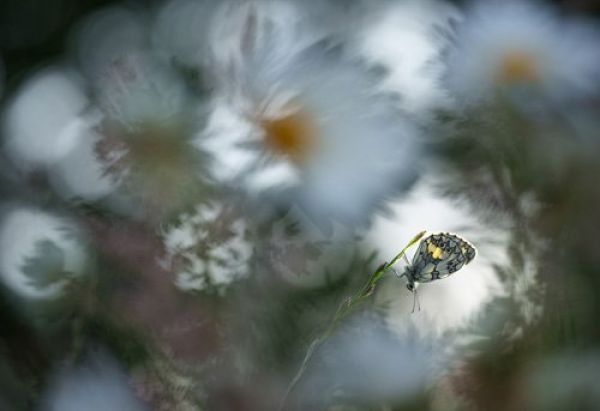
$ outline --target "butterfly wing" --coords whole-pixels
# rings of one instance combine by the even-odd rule
[[[453,234],[445,233],[433,234],[422,240],[412,262],[413,273],[414,281],[422,283],[429,282],[447,277],[460,269],[473,260],[476,254],[475,248],[465,240]]]

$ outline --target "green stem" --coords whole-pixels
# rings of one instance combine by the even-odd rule
[[[381,264],[369,278],[361,290],[355,295],[344,300],[337,309],[329,325],[320,336],[313,341],[310,345],[301,364],[299,369],[291,381],[286,390],[279,406],[279,411],[284,410],[287,399],[301,379],[313,355],[316,351],[333,333],[340,322],[356,309],[358,305],[372,295],[378,282],[383,276],[406,252],[411,247],[421,239],[426,231],[422,231],[415,236],[388,264],[388,262]]]

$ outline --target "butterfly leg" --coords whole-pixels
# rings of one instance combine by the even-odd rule
[[[401,278],[406,275],[406,273],[400,274],[398,272],[394,267],[390,267],[391,269],[398,278]]]
[[[420,302],[418,298],[417,289],[415,288],[413,292],[413,307],[411,313],[415,313],[415,309],[418,305],[418,311],[422,311],[421,310]]]

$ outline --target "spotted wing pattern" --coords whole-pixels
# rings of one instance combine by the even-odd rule
[[[460,269],[473,260],[476,254],[475,248],[465,240],[453,234],[445,233],[438,233],[429,236],[422,240],[416,253],[413,259],[411,268],[413,280],[420,283],[429,282],[447,277]]]

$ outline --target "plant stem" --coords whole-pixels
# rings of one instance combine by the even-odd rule
[[[339,306],[328,326],[321,335],[311,342],[308,348],[300,367],[288,386],[283,396],[279,407],[279,411],[283,411],[285,407],[287,399],[301,379],[313,355],[320,346],[333,334],[339,323],[351,313],[362,302],[372,295],[378,282],[383,276],[406,252],[411,247],[423,237],[426,231],[422,231],[415,236],[390,262],[386,262],[380,265],[369,278],[361,290],[353,296],[345,299]]]

